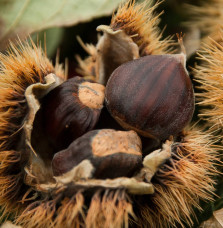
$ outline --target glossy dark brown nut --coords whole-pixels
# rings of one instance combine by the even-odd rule
[[[107,84],[105,94],[105,102],[108,109],[112,116],[118,121],[120,125],[126,129],[131,129],[146,137],[150,137],[162,140],[166,139],[171,135],[175,135],[183,129],[191,120],[194,110],[194,96],[192,84],[186,70],[181,62],[180,55],[150,55],[134,60],[120,66],[113,72]]]
[[[80,77],[75,77],[70,79],[69,79],[53,90],[47,95],[43,98],[41,109],[42,107],[43,118],[45,131],[48,137],[51,144],[52,144],[56,151],[67,148],[70,143],[75,139],[79,137],[88,131],[92,130],[95,126],[97,122],[100,115],[101,110],[103,106],[104,98],[104,86],[97,83],[87,81]]]
[[[53,172],[55,176],[59,176],[70,171],[78,166],[83,160],[88,160],[94,168],[91,177],[103,179],[108,178],[114,178],[124,176],[130,176],[137,170],[142,166],[141,141],[138,135],[133,131],[117,131],[109,129],[103,130],[94,130],[87,133],[74,141],[68,148],[57,153],[54,156],[52,163]]]

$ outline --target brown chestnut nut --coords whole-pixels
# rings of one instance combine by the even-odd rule
[[[156,55],[146,56],[126,63],[117,68],[112,74],[107,84],[105,94],[105,102],[108,109],[111,114],[122,127],[126,129],[130,129],[134,130],[143,136],[154,138],[161,140],[167,139],[171,135],[175,135],[183,129],[188,124],[192,117],[194,110],[194,96],[192,83],[185,68],[182,63],[182,57],[185,56],[178,54],[180,55]]]
[[[56,151],[66,148],[73,140],[79,137],[88,131],[92,130],[95,126],[99,118],[101,110],[103,106],[104,98],[104,91],[105,87],[97,83],[87,81],[82,78],[77,76],[66,81],[54,89],[48,94],[44,98],[42,102],[43,123],[47,137],[48,137],[50,142]]]
[[[137,134],[133,131],[117,131],[110,129],[105,129],[103,130],[94,130],[87,133],[82,136],[74,141],[68,148],[59,152],[55,154],[53,158],[52,163],[53,172],[55,176],[60,176],[70,171],[70,173],[74,173],[74,171],[82,162],[87,160],[87,166],[83,170],[88,173],[91,166],[91,175],[87,178],[97,178],[102,179],[109,178],[113,178],[125,176],[130,176],[137,170],[142,166],[141,140]]]

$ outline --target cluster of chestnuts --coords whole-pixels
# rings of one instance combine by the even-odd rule
[[[110,25],[99,25],[96,30],[103,33],[96,45],[80,43],[89,54],[85,59],[77,58],[78,64],[76,71],[80,76],[66,79],[63,67],[57,63],[54,67],[43,50],[32,42],[20,43],[18,48],[13,44],[8,52],[0,54],[0,203],[3,216],[14,216],[14,223],[28,228],[95,227],[111,228],[130,227],[147,227],[160,228],[193,226],[194,208],[201,209],[199,201],[215,199],[215,176],[220,173],[215,166],[220,163],[219,154],[222,146],[217,144],[213,134],[197,124],[190,126],[195,106],[195,98],[192,83],[186,68],[186,53],[181,36],[177,36],[182,53],[170,55],[173,43],[171,37],[161,40],[162,34],[158,28],[159,18],[154,11],[159,4],[138,3],[133,0],[128,0],[122,3],[112,17]],[[214,107],[201,114],[210,118],[208,126],[220,124],[218,116],[222,111],[222,102],[218,94],[221,89],[222,51],[220,44],[214,43],[212,47],[204,48],[205,53],[210,49],[214,58],[201,54],[201,59],[209,63],[199,67],[196,76],[203,86],[205,92],[197,96],[203,99],[202,104]]]
[[[43,128],[48,142],[53,149],[52,160],[52,167],[54,176],[59,176],[70,171],[83,161],[88,160],[93,167],[91,177],[101,179],[121,177],[130,177],[142,167],[142,159],[148,152],[143,145],[159,145],[171,136],[177,136],[190,121],[194,111],[194,97],[192,84],[184,65],[181,60],[181,55],[152,55],[133,60],[121,65],[112,73],[105,86],[90,80],[86,80],[78,76],[67,80],[47,94],[43,99],[41,107],[41,113],[43,121]]]

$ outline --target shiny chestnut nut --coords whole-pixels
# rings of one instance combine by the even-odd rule
[[[105,103],[110,113],[123,128],[134,130],[143,136],[163,140],[167,139],[171,135],[177,135],[191,120],[194,110],[194,94],[191,80],[182,61],[185,56],[180,54],[178,55],[156,55],[146,56],[129,62],[118,67],[112,74],[107,84],[105,94]]]
[[[113,178],[125,176],[129,177],[142,166],[141,140],[137,134],[133,131],[118,131],[110,129],[105,129],[103,130],[94,130],[87,133],[82,136],[74,141],[68,148],[59,152],[54,155],[52,162],[52,166],[53,172],[55,176],[60,176],[67,173],[75,173],[79,165],[86,164],[86,167],[83,168],[84,172],[90,172],[90,176],[82,174],[84,176],[90,178],[97,178],[102,179],[109,178]]]
[[[42,102],[43,123],[47,137],[50,142],[56,151],[66,148],[73,140],[79,137],[88,131],[92,130],[95,126],[99,118],[101,110],[103,106],[104,98],[104,92],[105,88],[103,85],[89,81],[87,81],[82,78],[77,76],[66,81],[59,86],[54,89],[48,94],[44,98]]]

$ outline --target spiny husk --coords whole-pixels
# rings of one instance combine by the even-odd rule
[[[0,140],[1,150],[5,148],[11,148],[14,141],[15,132],[18,132],[22,126],[22,121],[26,115],[27,109],[24,95],[27,87],[32,84],[39,82],[44,83],[44,76],[50,73],[55,73],[59,76],[63,77],[63,72],[61,66],[57,65],[55,69],[44,53],[41,48],[37,47],[32,42],[31,45],[27,42],[23,45],[20,41],[18,48],[12,43],[9,50],[6,54],[0,54],[0,84],[1,88],[0,93],[0,123],[1,121],[0,130]]]
[[[211,41],[206,37],[210,36],[213,37],[216,41],[221,37],[217,36],[219,35],[217,31],[218,31],[220,25],[223,25],[223,2],[220,0],[210,0],[208,1],[201,1],[199,5],[193,5],[189,4],[185,6],[185,11],[189,13],[187,13],[189,19],[187,20],[189,21],[184,24],[188,27],[195,27],[200,29],[201,36],[204,41],[205,39],[205,42]]]
[[[17,224],[21,224],[23,227],[36,228],[43,228],[48,227],[56,228],[65,227],[63,228],[80,227],[94,228],[99,227],[109,228],[124,227],[128,227],[129,221],[129,216],[134,216],[131,204],[127,195],[124,190],[107,190],[103,192],[99,190],[94,193],[92,197],[89,205],[86,205],[85,198],[83,194],[79,191],[71,197],[66,197],[62,198],[58,193],[57,195],[58,197],[54,200],[47,200],[34,203],[27,208],[18,218],[16,221]],[[86,209],[88,214],[83,213]]]
[[[5,150],[0,152],[0,158],[1,162],[0,167],[0,193],[1,193],[0,197],[1,213],[2,213],[1,218],[4,218],[8,216],[8,213],[14,213],[15,215],[20,212],[19,211],[21,207],[21,204],[16,201],[22,200],[23,195],[27,192],[29,188],[28,186],[24,186],[23,179],[23,174],[21,171],[21,153],[18,151],[13,150],[7,151]]]
[[[144,227],[144,224],[150,224],[149,227],[158,228],[163,228],[172,226],[175,227],[184,227],[185,223],[192,226],[193,223],[191,217],[196,216],[194,213],[194,207],[200,209],[199,200],[205,200],[207,201],[212,200],[214,193],[214,186],[215,182],[214,177],[218,172],[215,166],[219,161],[217,147],[214,147],[212,137],[208,133],[193,127],[185,131],[182,137],[182,141],[172,146],[172,157],[169,162],[163,165],[154,177],[153,181],[155,189],[155,193],[150,197],[143,198],[138,205],[137,214],[135,214],[141,218],[138,221],[140,227]]]
[[[125,56],[128,61],[133,59],[137,57],[148,55],[168,54],[172,53],[172,47],[174,44],[170,36],[162,40],[162,33],[158,27],[160,14],[156,16],[154,12],[160,3],[160,1],[154,5],[152,0],[137,4],[136,5],[135,0],[129,0],[124,3],[120,5],[116,13],[114,13],[112,17],[110,26],[109,27],[113,33],[120,31],[124,32],[120,39],[120,43],[135,43],[138,49],[138,54],[133,54],[133,56]],[[101,43],[103,36],[99,38],[98,43],[96,47],[90,44],[84,45],[82,41],[80,41],[81,44],[90,56],[83,60],[79,57],[77,57],[79,64],[79,69],[76,70],[84,76],[87,76],[94,80],[101,78],[99,74],[100,74],[101,62],[98,60],[100,53],[104,51],[100,48],[106,49],[107,45],[103,47]],[[124,62],[117,63],[118,58],[124,54],[120,52],[113,61],[118,66]],[[113,51],[108,51],[109,53],[118,52],[119,48],[118,42],[117,40],[117,45],[114,45]],[[133,48],[132,52],[136,52],[135,48]],[[131,41],[127,41],[127,36],[128,38]],[[99,48],[101,50],[97,52]]]
[[[207,132],[203,132],[193,127],[185,132],[181,137],[181,140],[172,145],[172,158],[160,168],[160,170],[152,180],[154,184],[156,191],[153,196],[132,196],[126,192],[123,188],[97,190],[91,189],[91,193],[86,192],[76,186],[71,186],[65,185],[60,188],[54,186],[44,191],[39,189],[35,189],[23,184],[24,178],[24,165],[27,161],[26,154],[22,151],[18,150],[19,146],[13,142],[18,142],[19,136],[7,144],[7,138],[5,137],[1,149],[0,153],[2,160],[0,167],[0,202],[4,207],[5,213],[17,212],[17,216],[16,223],[26,227],[84,227],[129,227],[129,221],[132,217],[138,225],[142,227],[168,227],[171,225],[179,227],[183,227],[182,220],[192,225],[191,216],[193,212],[192,206],[199,208],[198,202],[200,199],[211,200],[214,189],[213,185],[214,181],[213,177],[218,172],[213,165],[218,161],[216,149]],[[20,84],[18,75],[14,79],[18,79],[17,84],[11,85],[14,80],[8,81],[6,76],[3,84],[3,88],[11,88],[3,98],[6,99],[10,98],[7,106],[9,110],[13,110],[15,103],[11,103],[11,95],[10,91],[14,91]],[[22,64],[24,60],[24,54],[15,49],[16,54],[10,56],[12,57],[14,66],[19,65],[23,70]],[[17,93],[25,100],[24,93],[26,88],[30,85],[29,81],[24,85],[26,74],[22,71],[18,71],[23,79],[22,88]],[[33,70],[29,64],[24,67],[25,70],[30,69],[31,73],[26,75],[38,75],[37,73],[42,71]],[[24,116],[20,116],[21,124],[18,129],[14,128],[11,134],[15,132],[23,126]],[[1,132],[1,136],[10,135],[7,130]],[[10,64],[8,67],[2,67],[2,73],[4,69],[14,69]],[[10,125],[12,121],[8,115],[7,124]],[[3,114],[5,110],[2,104],[0,109]],[[41,58],[34,54],[34,60]],[[39,49],[34,46],[34,51]],[[28,49],[31,54],[31,46]],[[45,72],[49,74],[51,70]],[[9,57],[5,56],[3,60]],[[26,102],[24,104],[27,110]]]
[[[223,113],[223,105],[222,101],[223,97],[223,82],[222,78],[223,72],[223,43],[220,43],[210,38],[211,43],[210,41],[208,45],[204,43],[201,49],[198,54],[199,58],[201,62],[194,70],[195,78],[200,84],[198,88],[200,89],[197,95],[198,99],[198,104],[206,108],[202,110],[200,116],[206,119],[208,124],[214,129],[222,129]],[[223,41],[223,30],[219,30],[219,36],[221,37],[221,41]]]
[[[87,58],[83,59],[78,55],[76,57],[77,60],[79,65],[77,69],[77,72],[84,76],[89,78],[90,79],[95,80],[96,76],[96,65],[97,51],[96,46],[95,46],[92,44],[84,44],[82,40],[78,37],[78,40],[81,45],[85,50],[89,56]]]
[[[18,212],[21,207],[23,206],[21,202],[22,201],[26,191],[29,192],[29,187],[23,184],[24,172],[22,168],[28,159],[27,154],[22,151],[22,146],[21,137],[23,133],[24,121],[28,113],[28,106],[25,97],[25,91],[28,86],[39,82],[44,83],[44,76],[50,73],[55,72],[58,76],[63,77],[64,76],[61,66],[57,65],[55,69],[40,47],[38,47],[31,41],[30,45],[27,41],[25,44],[19,43],[18,48],[13,44],[11,44],[9,51],[4,54],[0,54],[0,133],[0,161],[1,159],[0,168],[0,202],[3,212],[2,217],[9,213]]]
[[[144,227],[163,228],[172,226],[175,227],[184,227],[184,223],[192,226],[193,223],[191,217],[196,216],[194,213],[194,207],[201,209],[199,205],[199,200],[203,200],[210,201],[214,195],[214,186],[215,182],[214,177],[219,173],[215,167],[219,162],[219,156],[218,151],[219,147],[215,146],[211,135],[204,131],[193,126],[182,134],[179,140],[174,143],[166,146],[171,146],[172,156],[166,163],[162,165],[152,181],[156,190],[153,195],[133,196],[124,190],[99,189],[90,194],[83,190],[74,192],[73,187],[69,193],[69,186],[61,189],[51,189],[47,199],[39,201],[30,205],[17,219],[17,223],[26,227],[99,227],[129,227],[129,220],[135,225],[139,227]],[[53,200],[49,197],[53,194]]]
[[[157,2],[157,3],[153,5],[153,1],[148,1],[138,4],[135,3],[135,0],[130,0],[125,3],[120,5],[118,9],[116,14],[113,15],[111,22],[111,27],[114,31],[119,30],[124,30],[126,34],[132,38],[134,42],[138,45],[139,49],[140,56],[151,55],[165,54],[170,53],[170,49],[173,44],[172,40],[169,37],[163,40],[162,39],[162,33],[159,28],[158,25],[160,21],[159,17],[162,13],[158,15],[154,14],[156,9],[161,2]]]

